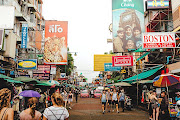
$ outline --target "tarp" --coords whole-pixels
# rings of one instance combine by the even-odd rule
[[[13,79],[15,80],[25,82],[35,82],[39,83],[39,81],[35,79],[21,76]]]
[[[111,85],[120,86],[132,86],[132,85],[126,82],[120,82],[118,83],[113,84]]]
[[[162,66],[157,66],[159,67],[146,71],[132,77],[128,78],[124,80],[117,80],[120,81],[131,82],[132,84],[133,80],[140,80],[145,79],[156,73],[156,72],[162,68]]]

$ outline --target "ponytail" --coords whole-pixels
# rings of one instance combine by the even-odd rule
[[[28,102],[30,109],[30,115],[33,117],[31,118],[35,118],[35,113],[36,105],[38,102],[37,98],[33,98],[35,97],[31,98],[28,100]]]
[[[62,96],[58,93],[53,93],[52,96],[51,96],[54,101],[56,105],[60,106],[63,105],[63,100]]]

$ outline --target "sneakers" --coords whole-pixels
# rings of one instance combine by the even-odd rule
[[[114,112],[114,110],[111,111]]]
[[[105,112],[106,111],[103,111],[103,115]]]
[[[69,109],[72,109],[70,106]]]
[[[119,111],[116,112],[119,113]]]

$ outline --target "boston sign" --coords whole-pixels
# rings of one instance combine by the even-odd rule
[[[112,63],[113,67],[126,66],[133,66],[133,56],[112,56]]]
[[[143,42],[143,48],[149,48],[147,49],[152,48],[172,48],[176,47],[176,44],[175,33],[169,32],[147,32],[149,33],[144,33],[142,37],[144,38],[142,38]]]

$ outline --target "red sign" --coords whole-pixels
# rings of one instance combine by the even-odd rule
[[[172,48],[176,47],[176,44],[175,33],[171,32],[151,32],[147,33],[144,33],[143,36],[143,48],[149,48],[147,49],[152,48]]]
[[[126,66],[133,66],[133,56],[112,56],[112,63],[113,67]]]

